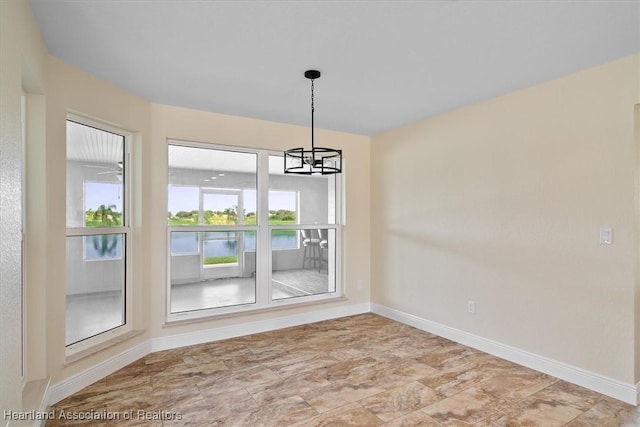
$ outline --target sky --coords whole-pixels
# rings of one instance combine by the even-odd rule
[[[168,211],[175,215],[178,211],[190,211],[199,209],[199,187],[169,185],[168,204]],[[275,210],[286,209],[296,211],[296,191],[275,191],[271,190],[269,193],[269,210]],[[208,193],[204,199],[204,210],[221,211],[238,204],[238,195],[228,194],[214,194]],[[256,212],[256,190],[250,189],[246,189],[242,191],[245,212]]]
[[[116,205],[115,211],[122,212],[122,183],[85,182],[85,211],[89,209],[95,210],[101,205]],[[190,186],[179,186],[169,185],[168,204],[168,210],[174,215],[179,211],[190,211],[199,209],[199,188]],[[238,194],[209,193],[204,196],[204,210],[223,211],[238,204]],[[269,210],[276,210],[284,209],[296,211],[296,191],[278,191],[270,190],[269,195]],[[249,189],[242,191],[245,212],[256,212],[256,190]]]
[[[109,206],[110,205],[116,205],[115,212],[122,212],[122,198],[121,194],[122,190],[122,183],[91,182],[87,181],[85,182],[84,193],[85,211],[89,209],[96,210],[101,205]]]

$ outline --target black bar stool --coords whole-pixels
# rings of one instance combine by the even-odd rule
[[[304,230],[300,230],[301,234],[302,244],[304,246],[304,250],[302,268],[304,269],[306,264],[309,263],[309,268],[316,268],[320,259],[320,238],[315,237],[312,235],[313,231],[311,230],[306,230],[302,229]]]

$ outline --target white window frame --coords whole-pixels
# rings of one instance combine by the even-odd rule
[[[341,227],[343,187],[341,174],[335,174],[335,209],[334,224],[300,224],[298,217],[297,224],[283,225],[270,225],[268,217],[269,169],[269,156],[282,156],[283,152],[277,151],[168,139],[167,150],[170,145],[257,154],[257,226],[244,225],[218,226],[213,230],[208,226],[167,226],[167,267],[166,318],[167,324],[236,314],[247,313],[286,306],[292,306],[326,301],[344,297],[342,281],[342,225]],[[171,313],[171,232],[177,231],[256,231],[256,302],[232,306],[211,308]],[[271,238],[272,230],[278,229],[291,230],[302,230],[311,228],[335,229],[335,288],[333,292],[273,300],[272,295],[272,259]]]
[[[122,171],[123,177],[123,225],[119,227],[67,227],[65,242],[68,237],[110,234],[124,234],[123,255],[125,259],[124,320],[123,324],[72,344],[65,346],[65,354],[67,358],[89,350],[96,347],[104,345],[110,341],[121,337],[133,331],[133,289],[132,271],[133,249],[133,234],[131,230],[132,207],[131,198],[131,175],[130,171],[132,134],[120,128],[82,116],[76,114],[68,113],[66,119],[80,124],[113,133],[124,137],[124,162]],[[83,252],[85,250],[83,241]]]

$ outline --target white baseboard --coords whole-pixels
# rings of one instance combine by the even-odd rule
[[[50,386],[50,377],[29,381],[23,386],[22,395],[22,412],[28,413],[32,411],[41,414],[47,412]],[[17,426],[42,427],[46,424],[46,419],[39,420],[35,420],[15,421],[16,422],[6,423],[12,427]]]
[[[123,352],[66,379],[53,385],[49,390],[48,404],[52,405],[77,392],[103,378],[147,355],[150,351],[149,341],[145,341]]]
[[[97,381],[139,359],[153,352],[209,342],[229,338],[274,330],[342,317],[371,312],[370,303],[362,303],[286,316],[277,317],[264,320],[182,334],[153,338],[70,377],[50,387],[48,391],[48,404],[52,405],[77,392]]]
[[[187,333],[155,338],[151,339],[151,352],[216,341],[224,339],[281,329],[320,321],[370,312],[371,308],[369,303],[364,303],[302,313],[293,315],[272,318],[263,320]]]
[[[422,318],[377,304],[362,303],[357,304],[246,323],[163,337],[153,338],[62,381],[48,388],[47,393],[48,404],[52,405],[150,353],[170,349],[274,330],[352,315],[372,312],[485,352],[584,387],[634,405],[640,404],[640,383],[633,385],[560,362]]]
[[[636,385],[623,382],[539,355],[494,341],[457,329],[403,312],[373,303],[371,307],[372,312],[380,315],[437,335],[527,367],[561,379],[633,405],[640,403],[640,382]]]

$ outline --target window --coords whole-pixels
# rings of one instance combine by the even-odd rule
[[[67,161],[66,210],[67,234],[66,241],[66,331],[65,344],[69,354],[103,341],[116,334],[130,330],[130,311],[126,298],[131,295],[127,271],[127,249],[130,239],[127,206],[127,143],[128,135],[122,131],[70,115],[67,121]]]
[[[169,293],[167,315],[169,320],[174,320],[264,308],[277,304],[323,299],[339,295],[337,251],[340,232],[337,222],[338,180],[336,176],[304,176],[284,175],[284,157],[262,150],[252,150],[170,141],[168,148],[168,178]]]
[[[312,176],[283,174],[285,160],[279,155],[269,155],[269,212],[279,212],[283,199],[289,199],[289,206],[293,204],[291,193],[296,195],[296,221],[270,222],[271,246],[271,269],[272,301],[328,294],[335,294],[336,290],[336,189],[336,175]],[[279,242],[286,239],[296,243],[295,257],[292,253],[277,251],[284,245]]]
[[[171,144],[168,151],[169,167],[168,208],[169,243],[170,253],[169,316],[177,318],[193,312],[257,304],[256,277],[255,273],[257,182],[257,154],[227,150],[216,150]]]

